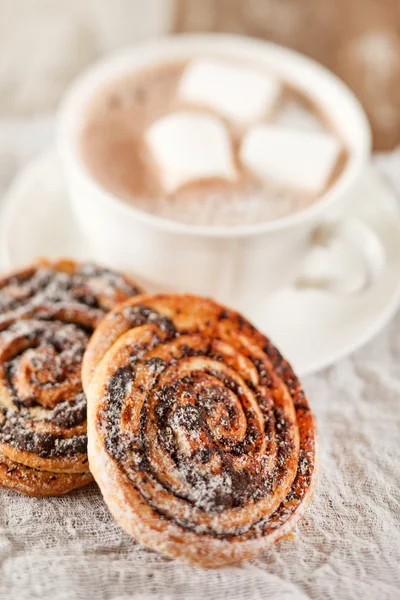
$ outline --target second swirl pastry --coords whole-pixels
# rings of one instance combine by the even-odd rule
[[[106,313],[118,303],[141,292],[140,288],[126,276],[88,263],[81,264],[67,260],[54,262],[42,261],[0,279],[0,485],[31,495],[56,495],[85,485],[92,480],[87,461],[86,401],[81,382],[81,364],[83,355],[92,332]]]
[[[254,557],[291,530],[308,505],[314,485],[316,449],[314,419],[297,377],[270,341],[239,314],[207,299],[186,295],[144,295],[132,299],[110,312],[95,332],[85,354],[82,375],[88,402],[88,451],[91,470],[113,515],[123,528],[136,539],[152,548],[191,564],[217,566]]]

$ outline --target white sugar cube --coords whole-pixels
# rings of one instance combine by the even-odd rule
[[[155,122],[147,129],[145,136],[148,147],[160,169],[162,183],[167,192],[172,192],[192,181],[217,177],[229,180],[235,180],[237,176],[228,130],[222,121],[215,116],[202,112],[190,111],[172,113],[163,117]]]
[[[281,91],[281,84],[275,76],[255,67],[232,64],[221,59],[201,58],[194,60],[189,64],[184,72],[179,85],[178,94],[186,101],[207,107],[214,110],[235,124],[246,125],[256,121],[269,114],[274,106]]]
[[[251,128],[245,136],[240,149],[240,158],[243,164],[258,177],[262,180],[280,185],[288,189],[297,189],[302,192],[317,194],[321,193],[326,186],[338,159],[341,148],[339,141],[332,135],[328,133],[293,129],[272,124],[261,124]]]

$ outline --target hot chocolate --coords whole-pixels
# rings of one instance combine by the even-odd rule
[[[159,64],[140,72],[128,73],[101,88],[88,105],[80,138],[82,158],[93,177],[114,194],[139,209],[168,219],[196,225],[237,225],[250,224],[286,217],[316,202],[341,172],[346,160],[346,153],[343,143],[319,107],[303,94],[273,75],[246,63],[238,65],[223,59],[200,58],[185,62]]]

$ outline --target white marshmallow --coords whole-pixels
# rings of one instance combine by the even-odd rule
[[[312,131],[326,131],[321,121],[312,110],[303,105],[299,102],[292,101],[284,104],[279,110],[273,120],[275,124],[297,129]]]
[[[233,180],[237,177],[230,140],[227,129],[221,120],[214,116],[206,113],[193,111],[171,113],[163,117],[152,124],[145,133],[145,138],[151,153],[160,169],[163,186],[167,192],[173,192],[188,182],[215,177]]]
[[[333,136],[325,132],[319,132],[293,129],[271,124],[265,124],[252,127],[245,136],[240,149],[240,158],[243,164],[258,177],[266,182],[271,182],[287,188],[315,194],[321,193],[326,186],[338,159],[341,148],[339,141]]]
[[[179,86],[178,93],[184,100],[205,106],[216,111],[229,120],[240,125],[245,125],[256,121],[267,115],[274,106],[281,91],[281,84],[276,77],[252,66],[243,66],[232,64],[227,61],[216,59],[201,58],[193,60],[188,66],[184,72]]]

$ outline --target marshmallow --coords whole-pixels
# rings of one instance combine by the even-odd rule
[[[186,101],[202,105],[214,110],[232,122],[243,126],[261,119],[269,113],[275,104],[281,91],[281,84],[276,77],[252,66],[240,66],[223,60],[203,58],[193,60],[187,67],[182,76],[178,90],[178,94]]]
[[[341,149],[339,141],[333,136],[325,132],[320,132],[292,129],[272,124],[260,124],[251,128],[245,136],[240,149],[240,158],[243,164],[258,177],[268,183],[271,182],[282,186],[288,189],[295,189],[313,194],[320,194],[326,186],[338,159]]]
[[[170,113],[156,121],[146,130],[145,137],[148,147],[160,169],[162,183],[167,192],[173,192],[188,182],[216,177],[234,181],[237,177],[229,135],[227,129],[222,121],[216,117],[202,112],[190,111]]]
[[[289,128],[313,131],[326,131],[321,121],[313,111],[299,102],[291,101],[285,103],[279,110],[274,118],[273,122],[278,125],[281,125]]]

